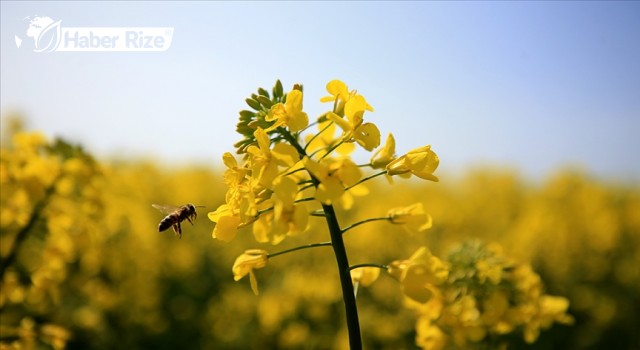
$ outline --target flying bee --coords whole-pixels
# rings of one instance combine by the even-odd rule
[[[152,204],[152,206],[168,216],[160,221],[158,228],[158,232],[162,232],[166,230],[170,227],[172,227],[175,233],[180,239],[182,234],[181,221],[188,220],[193,226],[193,222],[197,217],[196,207],[205,207],[203,206],[195,206],[192,204],[186,204],[180,207],[167,205]]]

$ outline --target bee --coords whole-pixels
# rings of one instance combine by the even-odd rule
[[[195,206],[192,204],[186,204],[180,207],[168,205],[164,205],[152,204],[152,206],[168,216],[160,221],[158,228],[158,232],[162,232],[166,230],[170,227],[172,227],[175,233],[180,239],[182,234],[181,223],[182,221],[187,220],[193,225],[193,221],[197,218],[196,208],[201,206]]]

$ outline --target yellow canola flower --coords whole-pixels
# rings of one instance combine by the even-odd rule
[[[420,247],[408,260],[391,262],[388,273],[402,283],[405,295],[411,299],[420,303],[425,303],[429,301],[435,293],[436,288],[447,280],[449,273],[448,267],[439,259],[431,254],[427,247]]]
[[[387,137],[386,141],[383,147],[379,148],[373,155],[370,161],[371,167],[375,169],[379,169],[384,168],[392,161],[396,158],[395,153],[396,144],[392,133],[389,133]]]
[[[287,235],[292,236],[305,231],[308,225],[309,214],[305,203],[300,203],[290,206],[286,206],[282,201],[268,201],[269,204],[273,203],[273,210],[265,213],[261,214],[253,225],[253,234],[257,242],[264,243],[270,242],[275,245],[280,243]]]
[[[259,294],[257,281],[253,270],[265,267],[268,260],[268,255],[267,251],[260,249],[251,249],[246,251],[235,260],[232,270],[234,276],[234,280],[238,281],[248,274],[249,274],[252,291],[257,295]]]
[[[416,203],[409,206],[390,209],[387,215],[392,223],[402,225],[410,232],[422,232],[432,227],[432,219],[430,215],[425,212],[424,207],[422,203]]]
[[[299,155],[295,147],[284,143],[278,143],[270,150],[270,139],[265,130],[259,128],[253,133],[259,146],[252,145],[248,147],[247,152],[251,156],[252,172],[252,176],[258,180],[265,187],[270,188],[274,179],[279,175],[278,166],[292,167],[299,159]]]
[[[336,101],[336,108],[334,108],[334,113],[339,113],[345,108],[345,104],[354,96],[358,96],[356,91],[354,90],[350,92],[346,84],[339,80],[332,80],[327,84],[326,88],[330,95],[331,96],[325,96],[320,99],[321,102],[327,102]],[[373,108],[367,103],[365,109],[373,112]]]
[[[368,151],[371,151],[380,145],[380,132],[376,125],[372,123],[363,123],[363,114],[368,105],[365,99],[360,95],[356,95],[349,100],[345,106],[345,113],[346,119],[341,117],[335,113],[331,112],[327,113],[327,118],[337,124],[343,130],[342,139],[345,142],[356,142]]]
[[[224,178],[225,182],[229,187],[236,186],[242,182],[245,178],[246,174],[248,173],[248,169],[243,167],[239,167],[237,161],[231,153],[227,152],[223,154],[223,162],[228,169],[224,172]]]
[[[341,100],[347,102],[350,96],[350,94],[347,85],[343,82],[339,80],[333,80],[326,84],[328,85],[325,87],[331,96],[325,96],[320,99],[321,102],[328,102],[332,101]]]
[[[271,209],[261,214],[253,226],[253,233],[256,241],[263,243],[270,242],[273,244],[278,244],[284,239],[286,235],[294,235],[305,231],[307,227],[309,214],[305,203],[296,203],[295,200],[298,194],[298,188],[297,181],[293,178],[289,176],[278,176],[273,183],[273,197],[259,204],[261,209]]]
[[[265,131],[267,132],[276,129],[277,127],[286,126],[293,132],[299,131],[305,128],[308,124],[308,115],[302,110],[303,92],[297,89],[294,89],[287,94],[286,103],[277,103],[271,107],[268,114],[265,118],[266,121],[277,121]]]
[[[412,150],[389,163],[386,167],[387,173],[389,176],[410,173],[423,179],[437,182],[439,180],[433,173],[437,168],[439,164],[439,159],[435,152],[432,151],[430,145],[426,145]]]
[[[215,239],[219,239],[226,242],[232,241],[236,236],[238,228],[242,222],[241,218],[233,212],[228,204],[220,205],[216,211],[208,213],[208,218],[212,221],[216,223],[211,236]]]
[[[316,189],[315,198],[323,204],[330,204],[340,200],[342,196],[345,192],[345,188],[356,184],[362,176],[362,172],[354,162],[347,158],[332,161],[328,161],[319,163],[314,161],[307,157],[303,157],[303,165],[320,183]]]

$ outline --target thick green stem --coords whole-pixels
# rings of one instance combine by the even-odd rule
[[[337,262],[343,297],[345,308],[350,347],[351,350],[362,350],[362,345],[357,307],[350,273],[350,269],[347,254],[342,235],[342,231],[339,225],[335,211],[333,206],[323,204],[324,215],[330,232],[331,242]],[[302,158],[306,155],[305,149],[298,143],[296,138],[283,128],[278,128],[283,136],[290,144],[296,148]],[[319,184],[319,180],[310,174],[311,179],[316,188]]]
[[[346,313],[346,318],[349,337],[350,349],[354,350],[358,349],[362,349],[362,345],[360,332],[358,312],[350,272],[350,268],[341,230],[333,207],[332,205],[323,205],[323,208],[330,233],[332,245],[337,262],[343,297]]]

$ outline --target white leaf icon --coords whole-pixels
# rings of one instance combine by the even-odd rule
[[[17,48],[20,48],[22,43],[22,39],[16,35],[15,37],[15,41]]]
[[[43,30],[37,38],[36,41],[36,47],[35,52],[50,52],[55,50],[59,44],[61,40],[61,20],[53,23]]]

